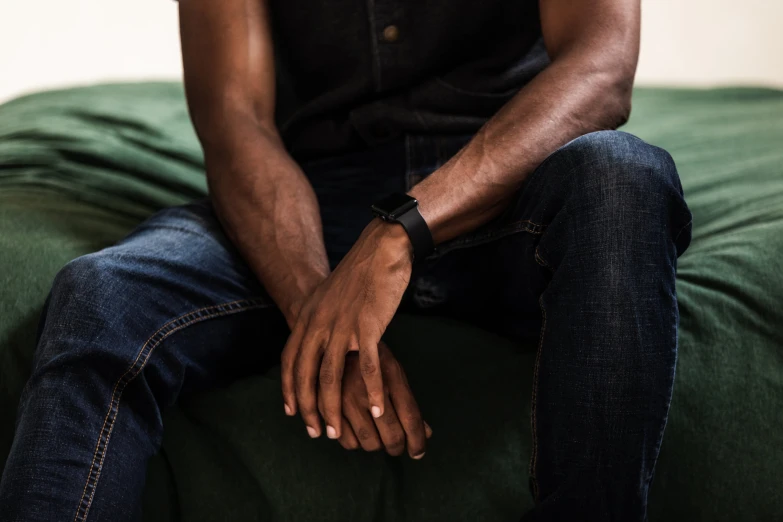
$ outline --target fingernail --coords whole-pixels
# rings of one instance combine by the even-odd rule
[[[335,439],[337,438],[337,434],[335,428],[331,426],[327,425],[326,429],[327,437],[330,439]]]
[[[381,409],[377,406],[373,406],[371,409],[372,416],[375,418],[379,418],[381,415]]]
[[[318,433],[316,429],[312,427],[308,426],[307,427],[307,431],[310,437],[312,438],[316,438],[318,437]]]
[[[419,454],[412,457],[413,459],[418,460],[422,459],[425,455],[425,452],[423,452]]]
[[[288,404],[285,404],[284,407],[285,413],[290,416],[294,415],[292,410]]]

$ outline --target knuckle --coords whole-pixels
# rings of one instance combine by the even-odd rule
[[[352,440],[342,440],[341,438],[340,443],[344,449],[349,450],[355,450],[358,448],[358,444],[355,440],[351,439]]]
[[[341,418],[341,412],[339,407],[324,406],[323,409],[323,414],[322,414],[324,418],[329,419],[334,423],[338,423]]]
[[[386,449],[389,454],[394,456],[398,456],[402,454],[405,448],[405,442],[404,438],[399,436],[394,436],[389,442],[386,446]]]
[[[419,455],[424,452],[426,448],[423,444],[409,444],[408,446],[408,450],[410,455],[413,456]]]
[[[370,439],[371,438],[371,434],[369,430],[365,427],[360,427],[356,434],[359,440],[362,441],[366,441]]]
[[[360,444],[364,450],[370,452],[376,452],[381,450],[383,446],[376,440],[371,440],[369,441],[364,441]]]
[[[334,356],[328,352],[324,354],[319,374],[319,379],[322,384],[329,386],[339,382],[343,376],[339,374],[339,370],[334,363]]]
[[[308,418],[317,417],[318,415],[317,409],[310,405],[300,405],[300,409],[302,417]]]
[[[305,371],[301,367],[297,367],[295,374],[295,380],[298,387],[304,387],[308,386],[311,381],[311,379]]]
[[[409,430],[414,434],[418,434],[423,432],[423,424],[422,420],[420,416],[415,414],[409,414],[405,416],[405,423],[409,426]]]
[[[368,357],[362,360],[360,365],[362,374],[366,376],[374,376],[377,372],[377,367],[373,361]]]
[[[335,376],[335,372],[328,368],[322,368],[320,372],[319,378],[320,382],[324,385],[329,386],[333,385],[336,381]]]

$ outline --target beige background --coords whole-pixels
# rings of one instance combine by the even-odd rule
[[[28,91],[60,86],[110,80],[135,80],[179,77],[181,68],[178,47],[176,3],[171,0],[0,0],[0,101]],[[643,22],[642,53],[638,75],[638,84],[707,86],[734,84],[773,85],[783,87],[783,0],[643,0]]]

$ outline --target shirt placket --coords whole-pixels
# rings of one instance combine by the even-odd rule
[[[401,25],[403,20],[403,3],[398,0],[367,0],[371,38],[371,48],[373,56],[373,76],[375,92],[381,92],[394,78],[400,59],[398,45],[404,36],[403,32],[405,28]]]

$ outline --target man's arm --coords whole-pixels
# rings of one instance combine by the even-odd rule
[[[329,273],[317,200],[308,180],[286,151],[274,123],[275,77],[271,34],[266,0],[184,0],[180,2],[180,27],[187,99],[192,120],[204,151],[208,183],[215,210],[227,233],[289,322],[293,324],[303,301]]]
[[[543,34],[552,63],[495,115],[460,153],[412,190],[437,243],[470,231],[501,213],[528,175],[552,152],[572,139],[594,130],[614,128],[627,119],[639,45],[639,0],[540,0]],[[319,423],[315,402],[320,393],[325,421],[339,433],[341,424],[340,385],[347,350],[357,350],[374,417],[384,414],[383,379],[379,369],[378,342],[396,312],[411,275],[412,247],[401,226],[373,220],[335,271],[306,304],[282,355],[283,396],[288,409],[299,409],[310,427]]]
[[[639,50],[640,0],[540,0],[541,21],[545,45],[552,63],[524,88],[485,125],[468,145],[449,162],[412,189],[410,194],[420,201],[420,209],[432,232],[437,244],[472,230],[496,216],[505,208],[524,180],[549,154],[572,139],[595,130],[614,129],[626,121],[630,112],[631,93]]]

